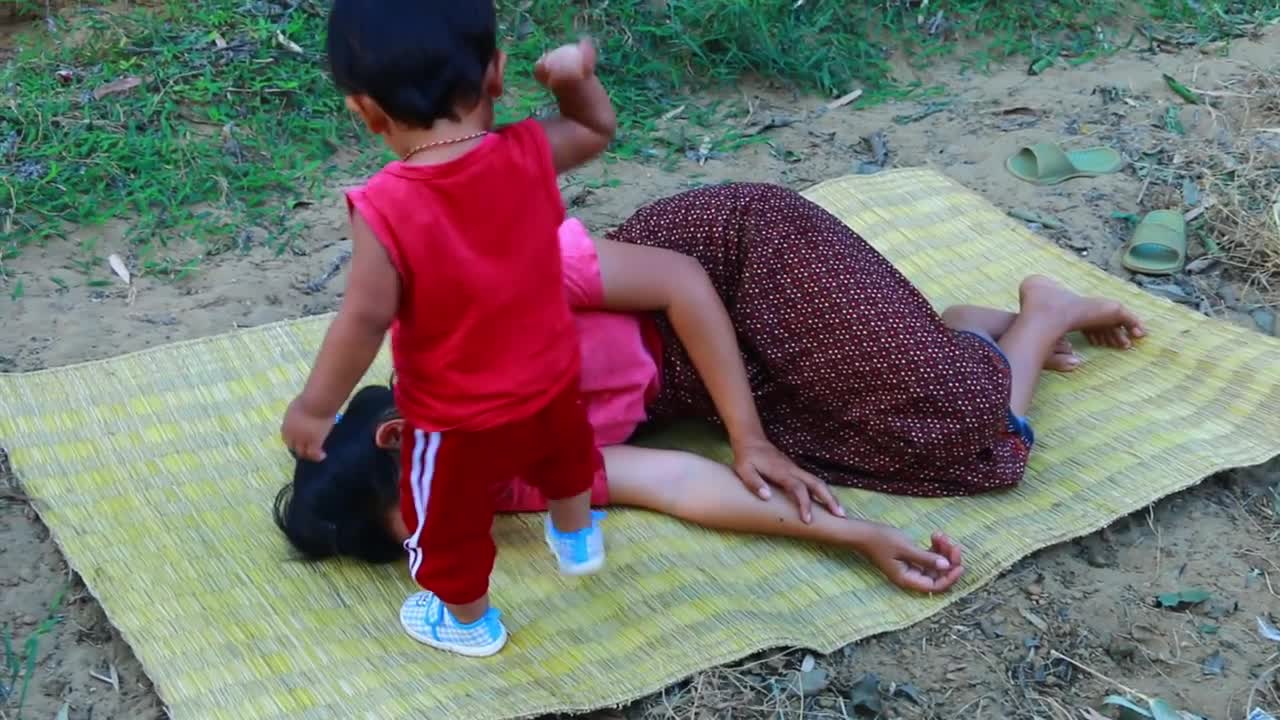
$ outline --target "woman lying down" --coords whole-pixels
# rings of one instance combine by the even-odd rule
[[[791,537],[846,548],[875,565],[889,581],[910,591],[939,592],[951,588],[964,571],[961,548],[939,531],[924,546],[894,527],[849,518],[827,483],[901,495],[958,497],[1014,487],[1022,479],[1035,438],[1026,416],[1041,371],[1070,372],[1080,363],[1065,335],[1081,331],[1091,343],[1125,350],[1146,333],[1138,317],[1115,301],[1079,296],[1046,277],[1030,277],[1021,284],[1019,313],[962,305],[936,314],[921,293],[868,243],[820,207],[785,188],[739,183],[689,191],[644,207],[606,239],[593,239],[576,219],[565,222],[560,233],[564,282],[581,337],[583,396],[604,463],[593,489],[593,504],[644,508],[718,530]],[[401,559],[407,532],[400,508],[400,421],[390,386],[370,386],[359,390],[326,441],[324,462],[302,462],[275,502],[276,522],[297,550],[311,558],[349,556],[377,563]],[[735,458],[732,469],[688,452],[640,448],[625,444],[642,422],[689,418],[713,421],[726,429]],[[544,511],[545,501],[534,488],[515,478],[492,497],[498,512]]]

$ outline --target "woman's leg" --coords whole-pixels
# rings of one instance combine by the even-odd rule
[[[982,335],[997,342],[1012,326],[1018,317],[1016,313],[980,306],[960,305],[948,308],[940,315],[947,326],[955,330]],[[1063,337],[1058,340],[1053,353],[1046,362],[1044,369],[1059,372],[1070,372],[1078,368],[1082,361],[1076,353],[1069,339]]]
[[[968,495],[1017,484],[1025,468],[1025,458],[1011,450],[986,452],[1008,418],[1009,372],[980,339],[960,335],[948,327],[916,288],[867,242],[821,207],[786,189],[762,185],[728,185],[692,191],[645,206],[610,236],[613,240],[672,249],[700,260],[733,318],[760,413],[771,441],[806,469],[831,483],[911,495]],[[664,345],[662,389],[652,408],[653,418],[691,417],[714,418],[714,409],[671,327],[660,322]]]
[[[1031,276],[1020,285],[1020,314],[997,341],[1009,362],[1012,376],[1009,408],[1017,415],[1025,415],[1028,411],[1042,369],[1055,352],[1059,340],[1069,332],[1082,331],[1092,343],[1123,349],[1131,347],[1133,341],[1145,335],[1145,329],[1137,316],[1115,300],[1080,296],[1051,279],[1041,276]]]
[[[942,533],[933,534],[929,550],[917,546],[896,529],[862,520],[838,517],[816,507],[810,524],[800,520],[791,501],[780,493],[765,501],[750,492],[730,468],[692,453],[624,446],[611,446],[602,450],[609,481],[609,503],[641,508],[676,517],[691,523],[718,530],[793,538],[841,547],[864,555],[881,569],[891,581],[904,588],[925,591],[943,591],[961,576],[963,569],[959,547]]]

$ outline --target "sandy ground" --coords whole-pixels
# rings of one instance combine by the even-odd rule
[[[1260,640],[1254,617],[1280,610],[1280,524],[1268,495],[1280,484],[1280,462],[1218,477],[1093,536],[1037,553],[981,591],[929,622],[815,659],[817,667],[830,671],[830,687],[804,702],[803,717],[853,717],[850,691],[868,671],[899,691],[886,701],[885,717],[985,718],[1082,717],[1073,708],[1096,705],[1120,685],[1165,698],[1209,718],[1245,718],[1247,702],[1280,713],[1280,689],[1264,676],[1280,647]],[[1029,78],[1021,65],[980,77],[944,75],[950,105],[914,123],[894,122],[925,107],[915,102],[822,111],[822,103],[761,86],[743,92],[750,111],[724,120],[754,127],[773,121],[760,143],[724,156],[685,160],[672,173],[633,163],[598,164],[567,180],[563,191],[574,212],[598,231],[617,224],[643,202],[702,183],[729,180],[773,181],[797,188],[857,170],[875,159],[862,138],[883,132],[890,167],[932,165],[1006,209],[1021,208],[1060,220],[1061,229],[1040,231],[1104,268],[1127,277],[1114,258],[1129,229],[1111,213],[1139,211],[1139,198],[1175,196],[1158,180],[1146,187],[1134,171],[1042,189],[1013,179],[1003,168],[1004,159],[1022,144],[1049,139],[1077,148],[1108,143],[1134,157],[1162,146],[1165,108],[1179,101],[1163,86],[1162,71],[1203,89],[1274,60],[1280,31],[1232,46],[1229,53],[1129,54],[1088,66]],[[342,204],[335,192],[330,202],[297,211],[311,231],[298,256],[274,257],[267,251],[209,257],[193,277],[176,283],[141,276],[132,303],[123,289],[54,286],[48,271],[68,265],[70,242],[28,251],[8,268],[26,277],[26,296],[16,304],[0,299],[0,372],[24,371],[83,361],[336,308],[343,285],[339,269],[348,249]],[[51,718],[68,702],[70,718],[162,718],[163,709],[141,667],[64,561],[38,519],[16,491],[0,497],[0,622],[12,626],[17,645],[32,634],[61,590],[68,589],[60,623],[42,640],[24,717]],[[681,683],[660,696],[599,717],[801,717],[800,695],[776,691],[802,662],[803,653],[764,655],[751,669],[713,671],[695,683]],[[1184,281],[1202,311],[1271,332],[1275,321],[1240,282],[1215,273]],[[1193,587],[1212,590],[1213,600],[1194,612],[1155,611],[1148,600],[1158,592]],[[1179,105],[1189,135],[1209,140],[1218,129],[1211,112]],[[102,253],[129,254],[120,226],[90,230]],[[1114,681],[1104,681],[1051,656],[1057,650]],[[691,693],[705,696],[701,711],[688,709]],[[0,703],[0,717],[12,717],[13,699]],[[690,150],[696,154],[701,131],[690,129]]]

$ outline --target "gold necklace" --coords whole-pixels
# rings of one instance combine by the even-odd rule
[[[407,161],[415,155],[425,150],[437,147],[456,144],[472,140],[486,136],[490,131],[484,130],[465,136],[452,139],[434,141],[422,144],[414,147],[402,155],[401,160],[403,162]]]

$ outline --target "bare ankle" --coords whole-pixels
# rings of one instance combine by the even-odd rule
[[[552,524],[557,531],[563,533],[569,533],[584,529],[591,524],[590,490],[586,492],[569,498],[548,501],[548,509]]]
[[[446,607],[455,620],[462,624],[470,624],[475,622],[482,618],[489,608],[489,603],[487,593],[481,597],[468,603],[459,604],[445,603]]]

